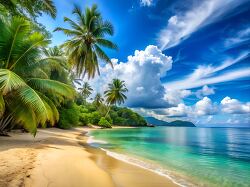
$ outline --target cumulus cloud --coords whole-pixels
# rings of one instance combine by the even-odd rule
[[[101,76],[89,81],[91,84],[97,91],[102,93],[107,87],[105,86],[114,78],[118,78],[125,81],[128,89],[126,105],[130,107],[140,107],[151,108],[168,107],[169,103],[164,99],[165,89],[161,82],[160,78],[165,76],[166,72],[172,68],[172,57],[164,55],[156,46],[150,45],[144,50],[136,50],[133,55],[128,56],[126,63],[120,62],[119,64],[117,59],[112,59],[114,66],[114,70],[108,65],[106,65],[100,69],[101,73]]]
[[[166,115],[169,117],[185,117],[189,115],[192,111],[190,106],[187,106],[183,103],[179,103],[177,107],[173,107],[166,109]]]
[[[212,115],[216,113],[217,113],[218,110],[216,105],[212,102],[210,98],[206,97],[204,97],[204,98],[198,101],[193,105],[191,106],[187,106],[187,105],[183,103],[179,103],[176,107],[171,107],[163,109],[156,109],[152,111],[154,111],[154,115],[161,115],[169,117],[187,117],[194,118],[199,116],[203,116]]]
[[[210,98],[206,97],[204,97],[204,98],[196,103],[194,108],[195,114],[195,115],[199,116],[210,115],[215,113],[217,109],[216,108],[213,104]]]
[[[250,113],[250,102],[244,103],[243,103],[236,99],[232,99],[228,96],[224,98],[221,102],[221,110],[226,113],[235,114],[237,114]]]
[[[153,0],[140,0],[141,7],[142,6],[148,6],[148,7],[152,5],[153,4]]]
[[[219,66],[205,65],[201,65],[196,68],[191,74],[176,81],[165,83],[165,87],[169,89],[188,89],[200,87],[206,85],[220,83],[229,81],[245,77],[249,77],[250,75],[250,68],[239,69],[233,70],[226,72],[220,72],[223,70],[245,59],[249,57],[249,51],[246,51],[237,57],[233,59],[227,59],[220,64]],[[218,75],[217,74],[217,73],[221,73],[222,74]]]
[[[205,84],[202,88],[202,89],[196,91],[195,94],[197,97],[198,98],[202,98],[203,96],[207,96],[215,94],[214,88],[210,87],[209,87],[206,85]]]
[[[180,90],[170,89],[166,89],[166,92],[164,98],[167,102],[173,105],[178,105],[178,104],[183,102],[183,99],[191,95],[193,93],[189,90]]]
[[[215,22],[221,19],[226,14],[240,5],[246,2],[246,0],[240,0],[242,1],[234,0],[228,0],[226,4],[224,0],[211,0],[207,1],[200,1],[200,3],[193,7],[189,10],[184,13],[179,13],[169,18],[166,28],[162,29],[159,35],[159,44],[162,50],[164,50],[170,47],[177,45],[182,41],[190,36],[194,32],[207,25]]]

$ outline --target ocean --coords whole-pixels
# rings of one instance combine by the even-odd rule
[[[92,146],[98,147],[106,151],[109,155],[121,160],[128,162],[152,171],[167,177],[181,186],[235,187],[240,186],[245,187],[250,186],[250,128],[208,128],[176,127],[156,127],[154,128],[133,128],[98,130],[91,131],[89,135],[91,136],[89,142]]]

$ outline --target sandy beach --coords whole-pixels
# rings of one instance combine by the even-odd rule
[[[152,172],[136,166],[120,161],[109,156],[103,151],[97,148],[90,147],[86,142],[88,138],[85,134],[91,129],[87,128],[78,128],[71,130],[63,130],[52,128],[50,129],[40,129],[35,139],[28,133],[15,132],[10,134],[11,137],[0,137],[0,186],[7,187],[25,186],[30,187],[42,187],[46,186],[55,187],[76,187],[80,186],[97,187],[156,187],[177,186],[167,178],[156,174]]]

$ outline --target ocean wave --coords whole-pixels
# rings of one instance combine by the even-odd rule
[[[94,137],[93,136],[89,136],[88,140],[87,141],[88,144],[96,144],[94,143],[101,144],[107,144],[107,142],[106,141],[94,139]]]
[[[110,151],[106,149],[100,148],[102,150],[106,152],[106,154],[114,158],[122,161],[136,166],[141,168],[146,169],[153,172],[157,174],[165,177],[169,179],[174,183],[182,187],[194,187],[195,185],[190,183],[185,180],[181,178],[176,176],[164,168],[162,168],[153,164],[127,155],[118,153],[116,152]]]

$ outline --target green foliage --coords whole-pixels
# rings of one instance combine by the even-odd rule
[[[84,105],[86,103],[86,99],[90,96],[93,90],[88,82],[84,82],[82,86],[83,87],[78,88],[78,91],[79,89],[84,100]]]
[[[70,37],[63,45],[69,55],[69,61],[75,68],[78,77],[84,74],[88,74],[88,78],[93,78],[96,74],[96,73],[100,74],[99,69],[99,59],[109,64],[113,67],[112,63],[110,59],[107,54],[103,51],[102,47],[113,49],[117,49],[116,45],[106,38],[107,35],[112,36],[114,32],[113,26],[110,22],[103,19],[100,13],[97,8],[97,5],[93,5],[91,8],[87,7],[83,12],[79,6],[75,6],[72,13],[76,16],[76,21],[64,16],[64,22],[68,23],[71,29],[59,27],[54,30],[57,31],[62,31],[66,35]]]
[[[49,62],[47,59],[43,59],[42,50],[40,50],[49,44],[49,40],[46,39],[42,33],[34,32],[32,30],[32,23],[21,17],[14,17],[10,19],[0,19],[0,85],[1,107],[1,113],[6,116],[11,115],[13,124],[18,124],[26,129],[34,135],[36,134],[37,127],[38,125],[45,127],[47,123],[54,125],[58,120],[58,112],[56,106],[58,104],[56,101],[62,101],[66,98],[73,99],[75,91],[72,87],[68,85],[55,80],[50,80],[45,71],[45,65],[49,66]],[[42,74],[38,72],[43,72]]]
[[[116,125],[134,126],[146,126],[147,123],[146,122],[144,118],[138,114],[127,108],[112,107],[111,111],[110,112],[110,116],[113,121],[113,124]]]
[[[127,98],[124,93],[128,91],[128,89],[126,87],[125,82],[118,79],[114,79],[113,78],[112,83],[108,84],[108,90],[104,92],[107,102],[109,105],[120,104],[124,103],[125,99]]]
[[[54,18],[56,17],[56,8],[52,0],[0,0],[0,6],[4,11],[4,9],[10,13],[11,15],[26,16],[28,12],[28,16],[32,18],[35,18],[39,16],[43,13],[45,13],[49,15]]]
[[[94,125],[97,125],[101,118],[101,116],[99,112],[97,111],[93,112],[90,114],[90,121],[89,122]]]
[[[91,117],[89,113],[81,113],[80,116],[79,120],[82,125],[86,125],[90,124]]]
[[[81,108],[74,103],[72,104],[70,104],[64,108],[63,107],[59,110],[60,118],[58,123],[58,127],[64,129],[68,129],[74,126],[75,126],[79,125],[80,115],[81,117],[80,109]]]
[[[98,125],[104,128],[112,128],[111,125],[108,120],[107,120],[103,117],[101,117],[100,122],[99,120]]]

